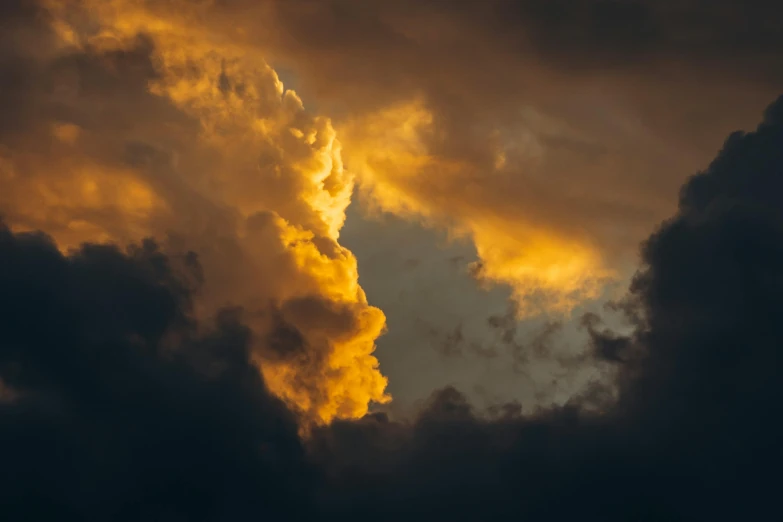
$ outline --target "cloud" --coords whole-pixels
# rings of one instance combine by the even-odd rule
[[[525,518],[533,520],[733,520],[766,516],[777,507],[777,471],[780,466],[780,329],[775,320],[782,308],[783,226],[779,188],[783,162],[783,97],[770,107],[756,132],[732,134],[715,160],[683,186],[678,211],[643,244],[641,265],[622,307],[636,328],[625,337],[600,330],[594,317],[586,319],[594,346],[624,338],[626,356],[615,357],[616,349],[596,350],[617,369],[616,390],[597,384],[565,405],[523,415],[517,404],[480,413],[454,388],[437,391],[415,420],[399,421],[377,414],[317,427],[300,440],[296,415],[269,393],[253,361],[253,344],[274,342],[279,357],[300,353],[304,338],[294,332],[302,321],[320,333],[351,330],[351,314],[322,300],[304,299],[277,310],[268,328],[280,334],[254,341],[254,331],[242,322],[248,311],[225,309],[208,321],[193,314],[201,275],[191,253],[166,254],[151,239],[122,251],[115,246],[87,244],[65,256],[48,235],[0,230],[0,376],[4,390],[2,402],[3,504],[10,520],[37,518],[140,520],[148,518],[214,520],[262,517],[292,521],[315,516],[351,520],[437,517],[456,520]]]
[[[226,20],[245,12],[248,30],[253,20],[271,20],[263,43],[273,60],[294,72],[305,98],[332,112],[345,146],[346,166],[356,172],[369,205],[472,239],[482,261],[476,274],[482,281],[510,285],[522,316],[546,311],[567,312],[583,301],[600,297],[607,281],[628,277],[636,246],[654,224],[670,213],[678,185],[713,154],[726,132],[751,126],[763,103],[781,90],[780,64],[779,7],[772,2],[560,1],[482,2],[439,1],[380,3],[339,1],[274,1],[258,12],[244,2],[232,2]]]
[[[597,357],[616,366],[616,391],[598,384],[563,407],[540,410],[537,414],[521,415],[514,408],[493,417],[475,410],[456,390],[438,392],[416,420],[407,424],[377,417],[349,423],[339,422],[315,436],[321,462],[330,472],[331,507],[341,514],[351,512],[387,521],[429,513],[454,520],[506,520],[511,517],[546,520],[733,520],[770,513],[776,507],[775,477],[781,462],[778,442],[783,428],[778,415],[782,398],[779,385],[781,333],[775,320],[782,308],[783,222],[779,189],[783,164],[783,101],[782,97],[767,109],[763,122],[755,132],[731,134],[715,161],[683,186],[678,211],[643,244],[642,263],[621,308],[636,328],[627,336],[600,329],[594,316],[586,318]]]
[[[363,176],[362,192],[372,206],[410,218],[422,217],[428,224],[449,226],[454,236],[469,237],[474,243],[481,262],[474,266],[474,276],[483,282],[511,284],[520,315],[530,315],[542,311],[567,312],[584,299],[598,298],[603,286],[616,275],[604,265],[601,252],[582,234],[568,235],[560,232],[547,221],[530,218],[512,207],[520,202],[496,200],[493,184],[514,183],[509,171],[495,159],[487,158],[488,164],[465,161],[460,158],[444,159],[443,155],[431,152],[428,137],[440,131],[432,113],[424,105],[413,103],[365,116],[341,129],[345,140],[351,147],[345,151],[348,164]],[[506,194],[515,191],[514,187],[508,186],[502,191]]]
[[[776,511],[780,462],[780,370],[783,246],[780,175],[783,170],[783,98],[769,107],[755,132],[732,134],[714,161],[682,187],[678,209],[643,243],[640,267],[621,306],[634,330],[622,335],[585,320],[593,353],[614,371],[615,381],[594,384],[567,404],[522,415],[519,404],[480,413],[454,388],[438,391],[415,420],[403,421],[366,413],[370,402],[387,400],[372,349],[384,323],[359,286],[355,257],[339,245],[338,235],[353,180],[344,166],[335,128],[345,131],[345,163],[366,160],[362,183],[383,208],[419,216],[474,239],[490,278],[513,285],[521,302],[531,298],[523,276],[504,270],[511,264],[540,279],[535,288],[552,291],[545,308],[590,296],[592,277],[610,269],[604,258],[617,246],[600,225],[628,219],[640,226],[654,215],[629,211],[671,165],[663,152],[682,152],[680,141],[721,100],[737,101],[708,122],[718,132],[754,104],[734,94],[764,91],[757,76],[769,63],[753,43],[758,35],[775,51],[775,32],[738,30],[731,4],[723,2],[701,43],[741,42],[685,56],[713,57],[709,78],[746,71],[749,78],[720,89],[693,78],[655,87],[681,93],[677,118],[654,115],[663,100],[629,72],[613,44],[629,41],[630,57],[675,56],[670,42],[699,28],[684,18],[685,31],[646,2],[627,10],[614,3],[582,3],[578,18],[537,14],[551,43],[519,60],[489,59],[505,40],[467,38],[503,30],[484,19],[498,3],[456,3],[449,14],[426,2],[407,17],[404,3],[309,3],[116,2],[4,5],[2,47],[1,206],[11,228],[0,228],[0,447],[5,472],[0,479],[0,501],[9,520],[282,519],[322,518],[392,520],[429,517],[458,520],[730,520],[763,518]],[[289,58],[313,52],[300,71],[325,105],[341,85],[354,102],[336,124],[305,111],[299,97],[285,90],[257,47],[282,60],[281,43],[290,43]],[[565,52],[573,58],[586,51],[601,65],[598,85],[616,88],[575,96],[592,81],[531,59]],[[536,106],[493,135],[513,91],[524,93]],[[530,127],[530,151],[544,150],[548,167],[536,170],[534,153],[516,151],[505,138]],[[618,16],[640,31],[610,33],[598,48],[578,49]],[[610,99],[619,91],[633,99],[627,107],[585,103]],[[288,23],[257,32],[252,13]],[[357,66],[356,41],[374,52],[370,65]],[[641,184],[622,181],[627,168],[642,164]],[[401,169],[383,162],[389,150],[399,155]],[[336,32],[347,19],[358,32]],[[597,28],[579,32],[584,19]],[[596,192],[598,181],[617,183]],[[372,122],[393,122],[385,132]]]
[[[569,7],[560,2],[398,2],[393,5],[347,1],[132,2],[119,0],[108,2],[49,3],[57,42],[108,53],[126,49],[141,34],[154,51],[142,85],[153,84],[154,99],[174,106],[174,115],[195,120],[171,148],[180,169],[211,170],[210,176],[190,176],[188,183],[244,213],[262,204],[292,222],[334,237],[343,222],[355,175],[367,201],[380,208],[472,239],[481,259],[474,274],[484,283],[510,285],[521,316],[545,311],[567,312],[582,301],[601,297],[606,282],[627,276],[636,245],[654,223],[671,211],[671,198],[686,175],[707,159],[727,130],[751,124],[762,102],[780,87],[778,77],[762,74],[776,67],[775,7],[760,4],[743,12],[753,30],[746,30],[731,1],[709,10],[700,1],[679,7],[674,3],[585,1]],[[291,72],[309,102],[334,118],[311,144],[312,132],[291,118],[302,102],[288,91],[279,94],[276,75],[267,62]],[[182,155],[182,146],[196,140],[206,147],[223,151],[220,158]],[[265,114],[265,130],[254,127],[251,114]],[[245,138],[220,137],[228,123]],[[111,230],[105,236],[139,235],[140,231]],[[272,164],[283,169],[269,191]],[[175,135],[169,125],[158,139],[170,142]],[[160,205],[148,205],[137,212],[160,214]],[[267,176],[219,174],[263,170]],[[247,158],[249,149],[262,150],[261,158]],[[344,148],[328,137],[336,129]],[[279,150],[286,150],[285,166],[280,167]],[[261,147],[258,132],[269,142]],[[758,45],[768,40],[767,52]]]
[[[227,309],[211,321],[196,321],[192,314],[193,291],[176,268],[182,264],[166,255],[150,240],[122,251],[114,246],[88,244],[66,256],[60,253],[52,239],[40,233],[15,235],[5,227],[0,228],[0,330],[0,375],[5,388],[14,394],[0,404],[0,445],[5,472],[0,480],[3,509],[9,520],[45,519],[78,520],[92,519],[121,520],[174,519],[212,520],[250,516],[259,512],[292,516],[305,505],[307,468],[297,434],[297,419],[269,392],[252,360],[251,331],[241,321],[241,315]]]
[[[385,379],[372,352],[386,322],[382,311],[369,305],[359,284],[355,256],[337,242],[354,186],[354,176],[343,168],[340,145],[329,119],[306,112],[298,95],[284,88],[273,69],[256,53],[243,52],[230,42],[218,43],[204,38],[198,26],[189,27],[182,19],[162,19],[139,3],[16,3],[4,21],[17,29],[2,36],[7,40],[0,65],[9,84],[2,97],[5,118],[0,135],[0,177],[3,181],[0,211],[13,230],[43,230],[52,236],[64,252],[86,241],[127,244],[154,235],[166,250],[198,251],[205,278],[195,307],[200,317],[209,317],[226,304],[246,307],[252,329],[264,336],[264,318],[271,309],[293,310],[303,302],[317,302],[334,315],[297,315],[297,329],[315,352],[304,359],[275,359],[264,366],[269,387],[320,423],[337,416],[363,416],[371,402],[388,402]],[[256,354],[262,360],[268,352],[259,349]],[[331,329],[321,323],[336,320]],[[307,320],[321,321],[311,328]]]

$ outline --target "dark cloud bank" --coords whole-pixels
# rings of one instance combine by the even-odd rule
[[[123,252],[111,246],[88,245],[64,257],[46,236],[0,230],[0,373],[3,385],[0,406],[0,506],[3,520],[304,520],[310,517],[347,520],[770,520],[779,517],[778,489],[781,460],[781,315],[783,311],[783,97],[770,107],[756,132],[732,134],[713,163],[683,186],[678,212],[642,245],[642,264],[623,306],[636,328],[630,337],[620,337],[589,321],[595,355],[617,366],[617,401],[607,405],[601,388],[570,405],[524,418],[511,406],[492,415],[478,415],[454,389],[437,392],[415,422],[402,423],[375,416],[316,430],[306,442],[299,440],[295,416],[269,394],[250,360],[251,333],[242,324],[240,311],[226,311],[209,324],[197,324],[189,310],[198,267],[191,256],[166,256],[150,241]]]

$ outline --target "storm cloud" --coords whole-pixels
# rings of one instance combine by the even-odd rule
[[[123,251],[111,246],[86,245],[66,256],[43,234],[1,232],[0,311],[4,481],[2,503],[9,520],[54,518],[122,520],[243,520],[253,518],[297,521],[308,514],[362,520],[424,519],[498,520],[521,516],[531,520],[732,520],[770,516],[777,508],[775,476],[780,465],[780,330],[775,319],[783,310],[783,218],[779,191],[783,169],[783,99],[771,105],[756,132],[732,134],[712,164],[684,185],[678,211],[643,244],[641,265],[625,301],[629,319],[638,323],[626,341],[627,357],[608,357],[618,367],[615,398],[605,382],[562,407],[523,416],[513,405],[490,412],[476,411],[457,390],[437,392],[415,420],[405,423],[376,415],[319,428],[300,440],[296,416],[268,393],[250,358],[250,329],[242,325],[240,311],[223,310],[214,321],[200,323],[190,315],[193,287],[180,275],[197,268],[193,256],[165,256],[151,240]],[[593,328],[593,344],[607,343],[606,333]]]
[[[755,130],[726,133],[758,117],[759,95],[781,90],[778,4],[718,2],[535,2],[179,1],[83,0],[65,3],[11,2],[0,7],[0,214],[0,514],[4,520],[346,520],[477,520],[726,521],[776,518],[783,429],[780,386],[783,300],[783,97],[768,106]],[[640,256],[626,293],[600,314],[582,318],[587,340],[578,357],[601,372],[561,406],[508,401],[480,409],[454,387],[437,390],[411,419],[372,411],[390,398],[373,352],[385,318],[363,294],[355,256],[338,242],[355,185],[372,206],[471,239],[478,255],[476,278],[509,286],[512,298],[506,315],[483,314],[500,339],[486,350],[510,349],[522,372],[534,357],[547,357],[560,322],[553,320],[533,340],[521,338],[518,317],[545,312],[560,314],[602,294],[607,280],[617,279],[630,249]],[[270,66],[298,64],[291,74],[320,109],[311,113]],[[459,324],[448,337],[448,348],[470,346]],[[687,172],[692,173],[671,203],[661,203]],[[705,155],[718,135],[725,142],[711,163]]]
[[[278,399],[271,397],[251,359],[250,332],[236,311],[226,310],[207,323],[198,323],[191,315],[191,290],[173,269],[177,261],[168,259],[151,240],[123,251],[111,246],[86,245],[64,257],[45,234],[13,234],[4,226],[0,231],[0,333],[0,378],[3,384],[0,442],[3,464],[1,506],[7,520],[242,520],[254,513],[296,517],[307,504],[294,499],[301,495],[307,498],[309,485],[303,449],[297,437],[297,420]]]

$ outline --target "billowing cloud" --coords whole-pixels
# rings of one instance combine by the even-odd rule
[[[248,155],[236,152],[251,143],[220,136],[221,121],[240,110],[269,110],[268,98],[278,96],[271,80],[267,92],[246,92],[247,76],[263,75],[265,59],[289,70],[310,101],[334,116],[347,167],[339,176],[312,164],[314,189],[297,181],[279,194],[263,191],[285,219],[334,232],[339,228],[355,174],[369,204],[472,240],[480,258],[473,273],[480,281],[510,285],[520,316],[546,311],[567,312],[582,301],[601,297],[606,283],[627,276],[638,243],[653,224],[671,211],[671,200],[685,175],[707,159],[727,131],[753,123],[752,117],[780,86],[781,78],[765,72],[777,67],[776,6],[762,2],[741,11],[729,0],[706,12],[706,3],[583,1],[572,6],[562,2],[372,2],[329,0],[194,2],[175,0],[164,1],[81,1],[104,25],[89,38],[93,46],[108,50],[142,33],[153,40],[159,76],[154,90],[201,124],[200,137],[241,164]],[[243,176],[231,189],[224,176],[215,175],[224,182],[219,194],[244,211],[262,203],[269,205]],[[58,13],[55,26],[62,40],[77,42],[88,24],[56,1],[49,6]],[[200,63],[202,74],[221,77],[217,90],[186,70],[193,60]],[[251,122],[232,116],[231,123],[247,129]],[[322,164],[331,153],[315,144]],[[265,151],[263,161],[275,162],[275,152]],[[281,205],[281,194],[298,194]],[[293,134],[305,132],[291,122]],[[285,142],[297,141],[285,131]]]
[[[644,242],[641,267],[620,306],[633,330],[628,336],[603,330],[596,317],[585,318],[597,360],[616,368],[614,383],[597,383],[567,405],[524,415],[515,403],[479,413],[454,388],[438,391],[415,420],[398,422],[377,414],[315,428],[304,441],[299,438],[296,413],[270,394],[253,360],[256,347],[284,357],[308,351],[314,339],[352,330],[353,312],[321,298],[290,299],[267,314],[266,336],[257,336],[252,310],[222,309],[209,318],[195,309],[209,273],[192,252],[166,253],[150,239],[122,250],[115,246],[87,244],[64,255],[48,235],[0,230],[0,443],[4,473],[0,478],[0,499],[7,519],[120,520],[330,519],[357,520],[441,519],[482,520],[728,520],[763,518],[777,509],[777,477],[780,466],[781,332],[776,320],[783,309],[783,219],[780,188],[783,165],[783,97],[769,108],[756,132],[732,134],[715,160],[683,186],[678,211]]]
[[[245,13],[244,28],[265,19],[271,28],[260,41],[274,60],[294,72],[305,96],[333,112],[345,146],[346,166],[358,174],[365,197],[378,208],[471,238],[482,261],[475,273],[482,281],[510,284],[522,316],[543,310],[566,311],[581,301],[599,296],[606,281],[628,276],[638,243],[655,223],[670,213],[677,188],[687,175],[709,159],[727,131],[750,126],[765,102],[781,90],[783,79],[775,73],[781,66],[780,9],[774,2],[577,1],[386,1],[268,1],[262,10],[242,1],[229,2],[225,20]]]
[[[193,287],[185,276],[199,266],[165,255],[154,242],[148,240],[123,251],[111,245],[85,245],[64,257],[51,238],[39,233],[13,235],[4,225],[0,230],[0,330],[0,378],[6,391],[0,404],[0,450],[6,472],[0,480],[0,502],[8,520],[55,519],[72,521],[99,518],[109,520],[177,519],[214,520],[265,513],[271,516],[294,516],[308,508],[295,497],[308,494],[306,457],[297,437],[297,418],[269,393],[252,361],[251,332],[236,311],[227,310],[204,322],[196,321],[192,314]]]
[[[355,257],[337,242],[354,185],[353,176],[343,168],[340,145],[329,119],[308,113],[297,95],[284,87],[273,70],[256,54],[202,38],[198,27],[190,28],[182,20],[158,18],[137,3],[54,2],[43,9],[23,2],[15,13],[18,33],[3,36],[20,49],[4,57],[3,70],[16,74],[2,103],[12,109],[4,128],[1,153],[4,190],[0,196],[0,210],[14,230],[45,230],[65,251],[85,241],[131,242],[152,234],[170,249],[198,251],[207,281],[196,304],[205,317],[226,304],[240,305],[253,312],[252,326],[262,331],[272,310],[280,310],[305,340],[308,352],[284,357],[259,352],[270,388],[320,421],[363,415],[372,401],[385,402],[385,380],[372,353],[375,339],[384,331],[384,313],[369,305],[359,284]],[[25,31],[40,38],[42,49],[23,47]],[[303,313],[300,303],[310,303]]]
[[[684,185],[678,211],[644,242],[642,263],[620,307],[634,331],[626,336],[602,328],[595,316],[585,318],[596,360],[611,365],[617,371],[614,385],[595,385],[563,407],[540,410],[537,414],[521,415],[519,406],[511,404],[491,412],[479,412],[455,389],[437,392],[415,421],[407,423],[376,416],[357,422],[337,423],[315,435],[316,456],[329,472],[329,507],[341,513],[392,521],[437,513],[439,518],[459,520],[576,520],[735,520],[765,515],[777,509],[776,476],[782,461],[778,447],[783,428],[780,419],[781,330],[775,319],[783,306],[783,216],[780,209],[783,162],[783,101],[782,97],[766,111],[763,122],[754,133],[732,133],[714,162]]]
[[[756,131],[730,134],[716,158],[683,185],[676,211],[642,244],[640,265],[626,296],[614,305],[630,331],[612,331],[595,314],[584,318],[592,360],[607,375],[562,406],[534,410],[512,403],[480,412],[452,387],[437,392],[413,420],[366,414],[371,401],[384,402],[384,381],[372,352],[385,318],[363,296],[354,256],[338,242],[355,174],[369,202],[472,239],[481,258],[476,275],[512,286],[520,310],[565,309],[599,291],[633,236],[666,208],[661,202],[683,166],[697,162],[723,127],[743,121],[757,94],[775,86],[780,37],[774,5],[713,2],[712,18],[693,21],[705,3],[599,2],[434,2],[89,0],[74,2],[6,2],[0,8],[0,209],[8,226],[0,227],[0,501],[7,520],[413,520],[756,520],[778,512],[782,332],[776,320],[783,311],[783,98],[769,107]],[[335,120],[307,112],[298,96],[282,87],[271,61],[300,64],[299,79]],[[516,338],[513,313],[492,322],[511,350],[548,351],[550,327],[527,344]],[[679,71],[678,55],[687,64],[707,63],[699,72],[645,86],[652,76]],[[700,144],[686,138],[710,125]]]

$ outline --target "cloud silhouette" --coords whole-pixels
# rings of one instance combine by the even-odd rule
[[[0,407],[0,445],[4,469],[0,483],[0,504],[7,520],[242,520],[254,514],[294,517],[306,510],[309,485],[303,449],[297,437],[297,421],[279,400],[270,395],[256,366],[251,363],[250,330],[241,323],[237,311],[225,310],[209,323],[199,323],[191,316],[191,291],[173,269],[174,263],[149,241],[123,252],[112,246],[87,245],[65,257],[49,238],[41,234],[12,234],[5,226],[0,231],[0,377],[4,390]]]

